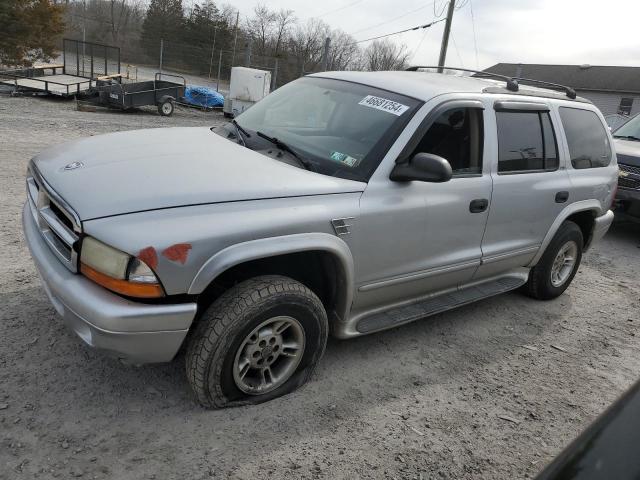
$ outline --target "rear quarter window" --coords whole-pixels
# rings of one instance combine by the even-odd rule
[[[567,140],[571,161],[573,168],[578,169],[605,167],[610,165],[612,154],[608,137],[604,127],[597,114],[593,111],[567,107],[560,107],[559,111]]]

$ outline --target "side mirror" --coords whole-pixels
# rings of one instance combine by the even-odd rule
[[[440,183],[449,181],[452,177],[452,168],[448,161],[442,157],[432,154],[420,152],[415,155],[406,163],[397,164],[392,171],[390,177],[391,181],[398,181],[402,182],[411,181],[418,181]]]

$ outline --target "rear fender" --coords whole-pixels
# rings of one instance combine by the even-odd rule
[[[536,265],[544,253],[544,252],[562,224],[565,221],[572,215],[579,212],[588,211],[594,212],[596,217],[602,215],[606,212],[599,201],[595,199],[589,199],[575,202],[565,207],[560,213],[545,236],[538,252],[528,266],[532,267]],[[589,239],[585,238],[585,242],[589,242]],[[588,248],[588,243],[586,245]]]
[[[164,96],[160,97],[157,103],[159,104],[163,104],[164,103],[167,101],[175,102],[176,100],[173,96],[167,95],[162,95]]]

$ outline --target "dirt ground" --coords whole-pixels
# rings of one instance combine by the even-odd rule
[[[134,114],[77,112],[73,102],[0,96],[0,383],[0,479],[96,478],[132,479],[285,478],[508,479],[532,477],[640,375],[640,248],[640,225],[616,223],[602,244],[587,254],[575,281],[563,296],[551,302],[534,301],[517,293],[506,294],[390,331],[348,341],[331,340],[314,378],[303,390],[263,405],[216,411],[199,409],[190,396],[181,358],[169,365],[127,367],[85,348],[60,322],[41,287],[21,233],[20,210],[25,198],[24,173],[29,158],[47,146],[77,137],[134,128],[215,124],[222,116],[179,109],[171,119],[158,116],[154,110]]]

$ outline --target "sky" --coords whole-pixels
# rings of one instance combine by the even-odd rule
[[[640,65],[640,37],[635,30],[640,13],[640,2],[632,0],[455,0],[461,8],[455,11],[446,65],[475,69],[484,69],[498,62],[609,65]],[[300,21],[316,16],[331,25],[353,35],[356,41],[401,30],[423,24],[446,15],[446,0],[273,0],[261,2],[272,9],[292,9]],[[444,21],[428,29],[409,32],[389,37],[392,41],[405,44],[411,53],[410,64],[437,65]],[[258,0],[233,0],[229,2],[240,11],[241,17],[251,14]]]

